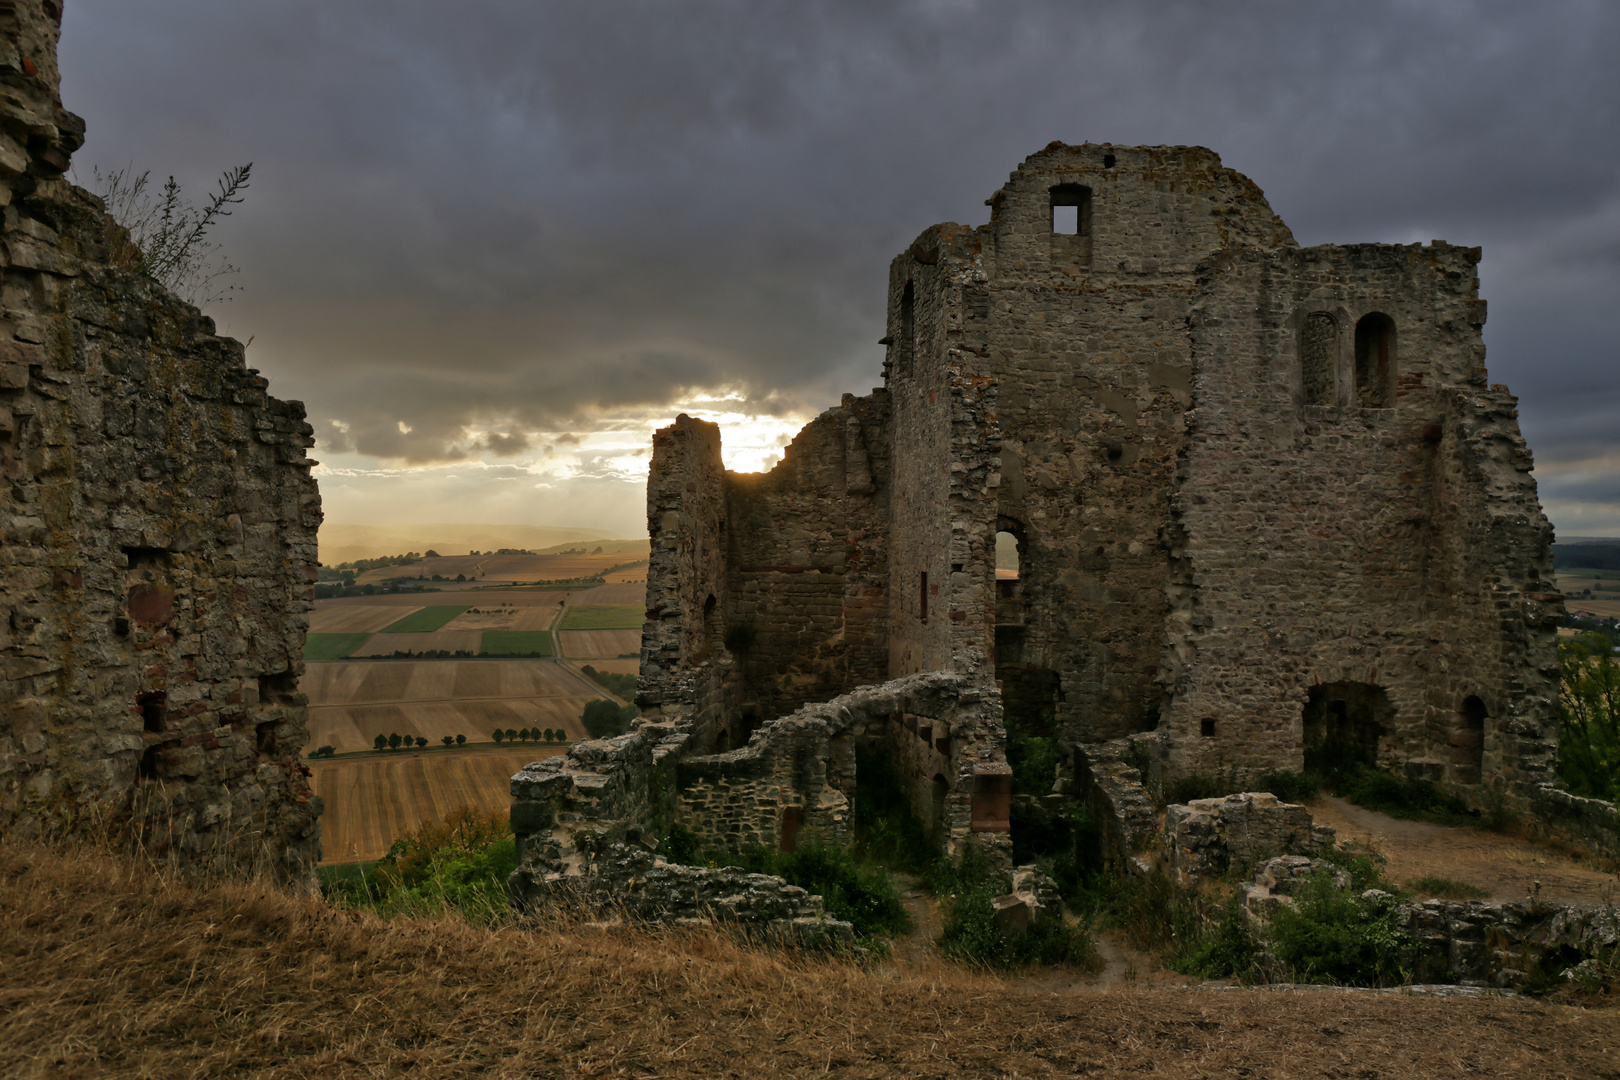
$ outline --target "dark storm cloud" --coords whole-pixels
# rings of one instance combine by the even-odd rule
[[[284,394],[305,398],[317,425],[365,453],[409,461],[452,460],[535,430],[590,429],[602,411],[660,405],[701,388],[732,387],[761,412],[811,411],[876,383],[887,259],[935,220],[984,221],[983,201],[1022,158],[1051,140],[1207,144],[1261,185],[1302,243],[1445,239],[1484,246],[1492,374],[1520,393],[1526,429],[1543,463],[1601,455],[1615,448],[1620,384],[1611,323],[1620,285],[1620,99],[1611,61],[1620,43],[1620,8],[1611,3],[1013,3],[521,2],[69,0],[63,41],[64,101],[91,125],[80,161],[174,171],[198,191],[227,165],[253,159],[255,186],[220,237],[245,271],[243,297],[219,314]]]

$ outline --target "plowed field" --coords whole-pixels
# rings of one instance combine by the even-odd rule
[[[392,656],[397,651],[416,653],[432,650],[441,650],[449,652],[464,650],[476,655],[481,647],[482,633],[475,631],[465,631],[459,632],[440,631],[419,633],[376,633],[360,647],[348,655],[357,657],[368,656]]]
[[[380,858],[395,838],[428,820],[441,821],[448,812],[467,805],[486,810],[507,810],[510,805],[510,777],[528,763],[563,752],[560,748],[531,747],[518,749],[463,749],[451,751],[404,751],[372,757],[310,762],[312,786],[327,804],[322,820],[323,862],[338,863]]]
[[[641,629],[626,630],[598,630],[562,631],[559,635],[563,655],[570,657],[611,659],[639,651],[641,639]]]

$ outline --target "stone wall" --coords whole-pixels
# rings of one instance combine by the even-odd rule
[[[148,279],[108,264],[117,231],[98,200],[62,178],[84,123],[61,108],[54,55],[61,8],[47,0],[1,4],[0,190],[3,285],[0,289],[0,734],[0,828],[26,834],[56,829],[131,830],[152,850],[188,862],[256,863],[288,879],[308,881],[319,854],[318,813],[299,754],[307,738],[306,698],[297,690],[322,511],[305,449],[313,443],[301,404],[271,398],[238,343],[216,335],[213,322]]]

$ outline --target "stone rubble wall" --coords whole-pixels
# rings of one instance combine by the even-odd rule
[[[1250,792],[1166,807],[1163,834],[1167,868],[1182,884],[1193,878],[1217,878],[1283,855],[1313,856],[1334,847],[1334,829],[1315,825],[1308,808],[1283,802],[1270,793]]]
[[[674,864],[636,845],[613,844],[591,861],[571,898],[598,913],[645,923],[679,926],[719,925],[737,928],[764,939],[811,947],[842,948],[854,945],[853,925],[826,915],[823,899],[773,876],[747,872],[735,867],[694,867]]]
[[[1161,825],[1157,808],[1143,774],[1142,761],[1153,752],[1150,745],[1158,740],[1150,733],[1097,744],[1084,744],[1076,749],[1072,791],[1064,791],[1084,801],[1100,831],[1103,861],[1113,867],[1140,871],[1149,864],[1143,857],[1159,843]]]
[[[1532,814],[1529,819],[1532,828],[1540,835],[1548,839],[1573,845],[1604,859],[1620,859],[1620,806],[1608,801],[1576,796],[1549,783],[1535,787],[1532,797]]]
[[[637,837],[664,837],[678,820],[707,845],[735,851],[752,844],[791,848],[799,839],[846,843],[855,784],[854,740],[889,736],[909,723],[927,727],[949,743],[952,769],[939,830],[942,847],[954,854],[969,842],[982,846],[993,860],[1006,862],[1010,778],[1000,749],[998,703],[946,673],[929,673],[868,688],[805,708],[756,730],[746,747],[718,755],[693,755],[691,734],[672,725],[640,721],[633,732],[613,739],[577,742],[567,754],[532,763],[513,777],[511,822],[518,841],[518,867],[509,881],[515,901],[527,907],[574,888],[598,851]],[[933,799],[933,790],[907,792],[914,802]]]
[[[47,0],[0,4],[0,275],[0,794],[0,829],[25,835],[67,829],[134,833],[150,850],[192,864],[253,866],[308,884],[319,856],[319,803],[299,754],[307,739],[307,700],[297,687],[316,565],[320,500],[305,451],[313,443],[301,404],[274,399],[236,341],[217,336],[213,322],[148,279],[109,263],[119,232],[98,199],[62,178],[85,125],[60,105],[55,54],[61,7]]]
[[[1536,902],[1454,901],[1434,899],[1397,904],[1393,912],[1393,928],[1408,939],[1399,957],[1409,982],[1515,989],[1532,976],[1553,977],[1584,961],[1612,958],[1620,947],[1620,911],[1612,906],[1547,905]],[[1350,874],[1313,858],[1287,855],[1259,865],[1251,881],[1240,887],[1243,908],[1261,932],[1280,904],[1290,904],[1306,881],[1317,873],[1332,873],[1337,889],[1351,888]],[[1361,895],[1368,900],[1390,902],[1389,894],[1371,889]]]

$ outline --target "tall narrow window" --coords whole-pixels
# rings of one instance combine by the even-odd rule
[[[897,370],[903,378],[911,375],[916,346],[915,317],[915,295],[913,283],[908,280],[903,289],[900,304],[900,328],[899,351]]]
[[[1337,385],[1337,329],[1332,317],[1318,311],[1307,316],[1302,326],[1300,351],[1303,398],[1305,404],[1313,406],[1332,406],[1338,404]]]
[[[1386,408],[1392,403],[1395,362],[1395,324],[1389,316],[1375,312],[1365,316],[1357,323],[1355,336],[1357,404],[1364,408]]]
[[[1052,233],[1070,235],[1089,236],[1091,232],[1092,206],[1091,191],[1088,187],[1076,184],[1063,184],[1050,189]]]
[[[927,572],[923,570],[920,574],[920,592],[919,615],[921,621],[926,622],[928,617],[928,595],[929,589]]]

